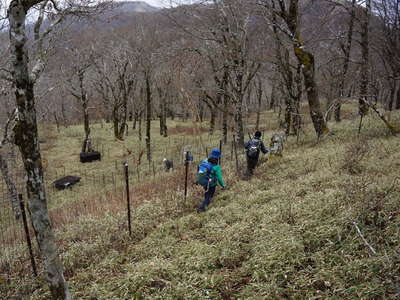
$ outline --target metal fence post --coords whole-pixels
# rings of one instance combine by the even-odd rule
[[[18,194],[20,205],[23,221],[23,225],[25,233],[26,240],[29,252],[33,274],[36,278],[37,274],[37,270],[35,261],[33,253],[31,240],[26,216],[25,207],[23,199],[22,194]]]

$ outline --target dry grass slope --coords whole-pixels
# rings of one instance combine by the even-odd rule
[[[357,122],[349,120],[329,125],[335,134],[316,144],[313,135],[303,137],[298,144],[293,137],[289,139],[282,158],[273,157],[258,168],[255,177],[249,181],[237,181],[232,164],[224,165],[230,190],[219,192],[208,212],[196,215],[193,208],[199,199],[199,194],[192,193],[188,203],[182,203],[181,191],[170,190],[168,198],[157,193],[134,210],[133,238],[127,236],[124,213],[110,213],[101,218],[81,218],[58,234],[63,242],[62,257],[65,264],[67,277],[76,299],[280,299],[284,298],[303,299],[356,299],[400,298],[400,151],[400,139],[387,134],[385,126],[372,115],[365,120],[362,138],[356,138]],[[12,279],[8,284],[0,284],[0,292],[3,299],[16,299],[29,295],[31,299],[48,299],[49,294],[42,282],[30,278]]]

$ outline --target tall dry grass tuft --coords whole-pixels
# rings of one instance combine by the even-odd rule
[[[341,169],[351,175],[357,175],[362,173],[364,169],[363,163],[365,159],[367,159],[372,149],[371,148],[367,140],[363,139],[360,139],[352,143],[351,143],[346,147],[344,156],[342,162]]]

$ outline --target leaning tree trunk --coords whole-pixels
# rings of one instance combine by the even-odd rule
[[[27,177],[26,186],[27,186],[28,204],[31,219],[36,235],[44,265],[44,273],[50,289],[53,299],[71,299],[67,284],[63,275],[63,267],[59,256],[50,218],[48,213],[42,162],[38,138],[38,133],[35,104],[34,91],[34,82],[28,71],[28,53],[26,47],[26,42],[27,38],[25,32],[26,15],[28,11],[34,3],[26,1],[13,0],[10,4],[8,14],[8,18],[10,27],[9,32],[12,67],[12,73],[14,80],[16,103],[18,110],[18,117],[14,129],[15,144],[19,147]]]
[[[302,72],[304,79],[304,83],[307,94],[311,118],[318,138],[328,133],[329,131],[323,116],[321,109],[315,76],[315,65],[314,56],[309,52],[304,49],[304,44],[301,39],[298,21],[299,17],[299,0],[291,0],[290,3],[288,12],[282,10],[282,15],[286,22],[293,37],[293,45],[294,53],[298,61],[302,66]]]
[[[147,159],[150,163],[152,159],[151,148],[151,119],[152,115],[151,106],[151,99],[152,95],[151,94],[151,90],[149,74],[146,74],[146,125],[146,137],[145,139],[146,141]]]
[[[305,88],[307,92],[309,107],[312,121],[318,138],[328,133],[329,131],[322,114],[320,104],[315,78],[315,69],[314,56],[310,53],[304,50],[302,45],[299,43],[295,43],[294,50],[297,58],[302,65],[303,66],[302,71],[304,79]]]

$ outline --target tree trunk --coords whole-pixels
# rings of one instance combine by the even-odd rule
[[[274,81],[272,86],[270,98],[269,107],[270,110],[274,110],[275,108],[275,102],[276,92],[275,81]]]
[[[160,108],[159,121],[159,128],[160,136],[163,136],[164,132],[164,126],[162,113]]]
[[[85,136],[82,148],[82,152],[88,152],[92,151],[91,147],[89,147],[90,131],[89,117],[87,101],[87,100],[85,92],[82,96],[83,98],[81,99],[82,103],[83,111],[84,122],[84,126]]]
[[[163,93],[161,88],[158,88],[159,97],[160,105],[159,109],[160,109],[159,117],[160,123],[160,135],[164,137],[167,137],[167,133],[166,116],[166,99],[167,95]]]
[[[60,131],[60,126],[57,114],[54,110],[53,114],[55,123],[56,123],[57,132],[59,133]]]
[[[224,108],[222,121],[222,125],[223,143],[226,144],[227,144],[228,138],[228,109],[229,99],[227,95],[225,93],[223,96],[223,102]]]
[[[289,10],[285,12],[284,7],[281,7],[281,13],[280,15],[284,20],[288,26],[289,30],[293,37],[293,45],[294,53],[299,63],[302,67],[302,72],[304,79],[304,83],[307,93],[308,100],[311,118],[318,138],[328,133],[329,131],[324,119],[321,109],[317,87],[315,79],[315,67],[314,56],[303,48],[305,48],[300,36],[299,19],[299,0],[290,0],[289,6]]]
[[[134,113],[132,128],[134,131],[136,128],[136,127],[138,119],[138,114],[139,116],[138,110],[135,110]]]
[[[236,132],[237,144],[242,147],[244,146],[244,132],[243,121],[242,108],[242,104],[241,102],[237,102],[235,106],[235,126]]]
[[[310,53],[304,50],[300,44],[296,44],[294,47],[296,56],[303,67],[302,69],[304,80],[305,87],[307,92],[309,107],[312,121],[318,138],[328,133],[329,130],[324,120],[321,110],[317,88],[315,80],[315,71],[314,56]]]
[[[198,116],[200,123],[203,123],[204,115],[204,105],[200,103],[199,102],[199,107],[198,105],[199,109]]]
[[[12,178],[12,176],[9,172],[8,164],[6,159],[3,158],[0,148],[0,171],[4,181],[6,184],[8,192],[8,195],[11,201],[12,208],[16,219],[19,219],[21,213],[18,195],[17,189],[15,183]]]
[[[398,87],[397,91],[396,95],[397,93],[396,101],[395,110],[399,110],[400,108],[400,87]]]
[[[139,114],[138,125],[138,135],[139,141],[142,141],[142,122],[143,114],[143,110],[141,110]]]
[[[335,121],[340,123],[341,119],[341,105],[340,100],[344,97],[345,93],[345,86],[346,78],[349,67],[351,50],[353,38],[353,31],[355,18],[355,14],[356,0],[352,0],[351,12],[350,13],[349,27],[347,35],[347,40],[343,50],[344,51],[345,59],[343,66],[339,83],[339,99],[335,106]]]
[[[64,127],[68,127],[66,114],[65,109],[64,99],[62,99],[61,106],[61,113],[63,121],[63,123]]]
[[[116,139],[120,139],[119,136],[119,117],[117,104],[114,104],[113,110],[112,113],[113,124],[114,136]]]
[[[213,135],[215,130],[216,113],[216,109],[211,105],[209,105],[210,113],[210,122],[209,135]]]
[[[18,110],[18,120],[14,128],[15,140],[15,144],[19,147],[27,177],[26,187],[29,201],[28,205],[31,218],[44,264],[45,277],[49,285],[50,291],[53,299],[71,299],[67,284],[63,275],[63,269],[61,261],[59,257],[51,222],[48,212],[42,163],[38,137],[38,133],[34,94],[34,84],[28,70],[28,55],[26,47],[26,39],[25,28],[26,14],[31,7],[23,5],[33,4],[26,1],[13,0],[10,4],[8,13],[8,17],[10,26],[9,32],[11,57],[13,70],[12,73],[14,78],[16,102]]]
[[[255,130],[257,131],[259,130],[261,109],[262,99],[263,94],[261,78],[260,80],[259,78],[258,82],[258,86],[257,97],[258,95],[257,101],[258,99],[257,108],[256,121]]]
[[[168,133],[167,120],[167,104],[166,99],[165,97],[163,103],[162,107],[162,111],[163,125],[163,137],[168,137]]]
[[[127,126],[127,122],[128,106],[127,95],[123,95],[123,100],[121,108],[122,108],[121,117],[119,121],[120,121],[118,133],[118,136],[120,140],[123,140],[124,138],[125,131]],[[122,93],[126,93],[125,91]]]
[[[293,106],[292,110],[293,112],[292,121],[292,125],[293,131],[296,136],[298,136],[301,125],[300,105],[301,97],[302,99],[303,88],[301,72],[302,65],[298,64],[295,78],[296,94],[296,95],[293,100]]]
[[[365,101],[366,101],[368,96],[369,74],[369,25],[371,6],[371,0],[366,0],[365,14],[362,22],[361,23],[361,44],[360,42],[362,59],[361,68],[360,92],[359,105],[359,113],[361,117],[365,116],[368,112],[368,106]]]
[[[152,95],[151,94],[151,90],[149,74],[146,74],[146,125],[146,141],[147,159],[150,163],[152,159],[151,148],[151,119],[152,115],[151,106],[151,99]]]

